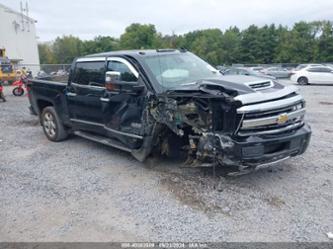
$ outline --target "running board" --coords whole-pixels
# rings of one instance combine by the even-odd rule
[[[124,151],[131,152],[132,152],[132,150],[126,147],[120,142],[114,139],[108,138],[86,132],[80,131],[75,131],[74,134],[83,138],[99,143],[116,148]]]

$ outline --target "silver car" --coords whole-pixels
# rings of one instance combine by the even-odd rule
[[[261,70],[261,72],[267,75],[273,76],[277,78],[289,78],[291,75],[291,71],[285,68],[277,67],[271,67]]]
[[[243,75],[254,76],[262,78],[271,79],[276,79],[276,77],[268,75],[265,74],[259,71],[256,71],[250,68],[242,67],[234,67],[229,69],[223,72],[223,75]]]

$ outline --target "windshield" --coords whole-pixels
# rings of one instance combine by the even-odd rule
[[[191,53],[185,52],[187,53],[173,54],[161,54],[157,56],[145,57],[144,59],[150,70],[153,74],[159,84],[168,89],[176,87],[180,85],[185,85],[190,83],[194,83],[198,81],[203,79],[216,78],[221,76],[218,70],[213,67],[198,57]]]

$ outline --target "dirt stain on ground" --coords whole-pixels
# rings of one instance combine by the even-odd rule
[[[273,207],[280,208],[285,205],[285,201],[279,197],[275,196],[271,196],[273,197],[267,198],[265,200],[269,205]]]
[[[196,210],[203,212],[209,216],[220,213],[225,215],[230,216],[229,210],[215,203],[211,203],[204,198],[198,193],[198,189],[207,188],[207,184],[204,179],[200,179],[197,175],[195,178],[197,179],[192,179],[192,177],[174,173],[171,173],[162,178],[160,182],[162,186],[166,187],[168,191],[172,193],[178,201],[182,202],[185,205]],[[211,190],[214,191],[214,189]]]
[[[324,105],[333,105],[333,102],[324,101],[320,101],[319,104]]]
[[[30,120],[23,120],[18,122],[17,125],[20,126],[34,126],[32,127],[40,125],[39,120],[37,119],[32,119]]]

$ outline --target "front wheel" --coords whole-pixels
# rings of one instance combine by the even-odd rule
[[[308,84],[308,79],[305,77],[301,77],[297,80],[298,84],[303,85],[308,85],[309,83]]]
[[[12,92],[14,96],[22,96],[24,93],[24,89],[21,87],[15,87]]]
[[[54,107],[49,106],[49,107],[44,108],[42,113],[41,116],[41,121],[44,132],[47,138],[52,141],[55,142],[61,141],[67,138],[68,134],[59,117],[54,108]]]

